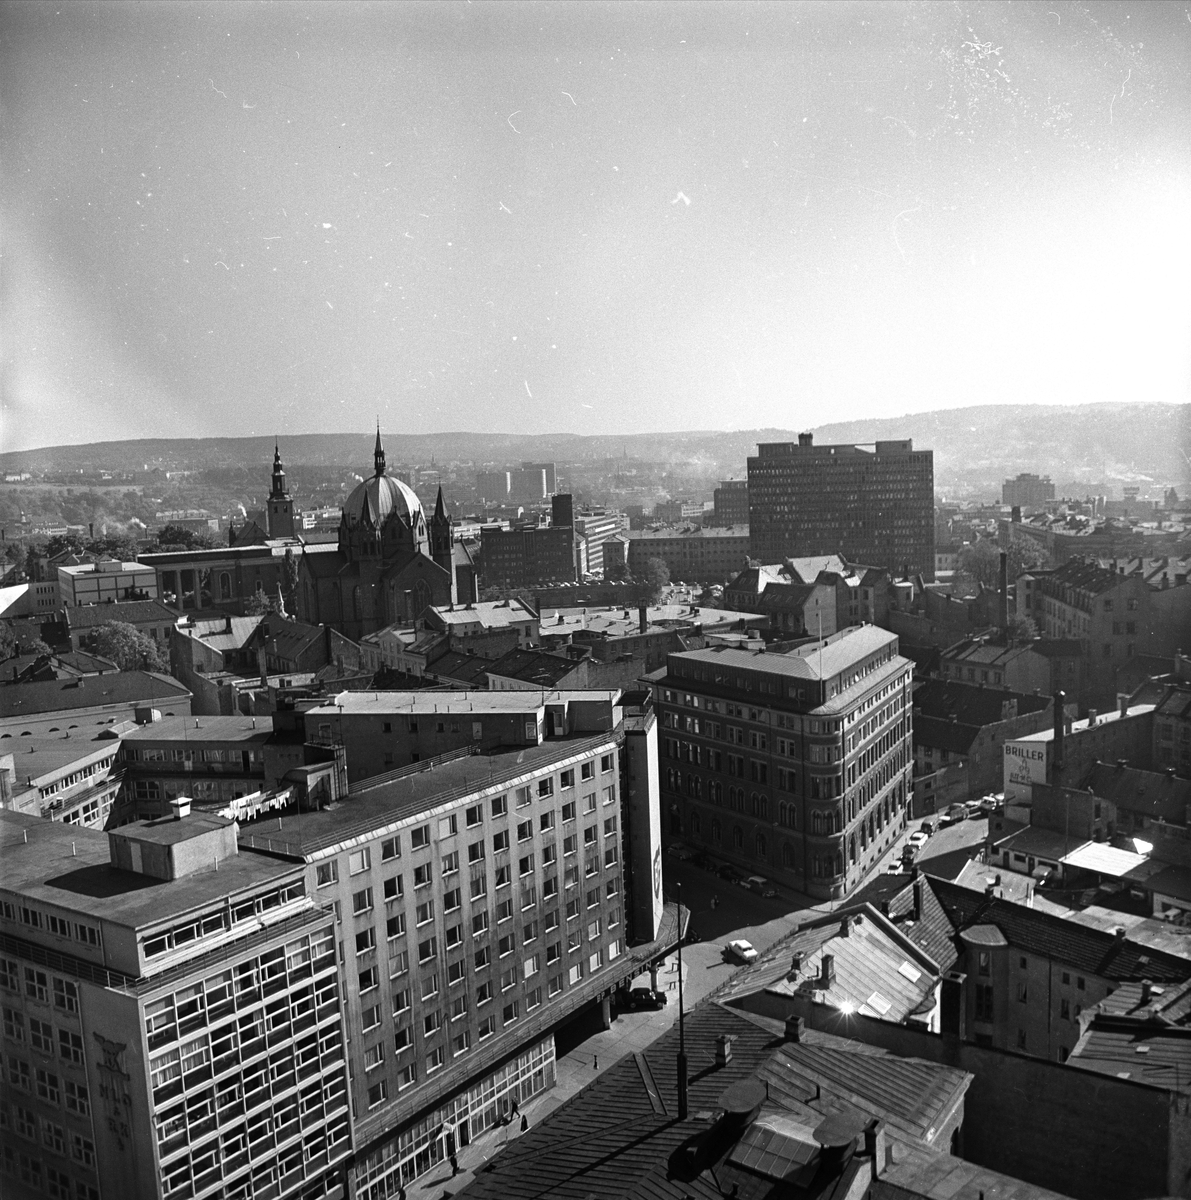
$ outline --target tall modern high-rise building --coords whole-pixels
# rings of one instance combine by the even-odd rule
[[[749,520],[752,556],[770,564],[786,558],[836,553],[848,560],[886,568],[897,574],[922,574],[928,581],[934,579],[934,532],[933,451],[914,451],[911,440],[883,441],[862,445],[814,445],[811,433],[802,433],[796,443],[758,444],[758,456],[748,458]]]

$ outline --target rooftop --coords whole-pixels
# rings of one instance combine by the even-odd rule
[[[1054,734],[1053,725],[1032,734],[1026,734],[1010,739],[1015,742],[1025,741],[1047,743],[1053,740]],[[1136,704],[1130,703],[1124,717],[1135,718],[1147,715],[1155,710],[1155,704]],[[1119,709],[1097,715],[1096,726],[1112,723],[1123,719]],[[1068,734],[1084,732],[1090,727],[1089,717],[1071,722]]]
[[[173,610],[156,600],[139,600],[91,605],[67,607],[64,612],[67,623],[73,630],[90,629],[112,621],[129,623],[164,622],[172,626],[179,615]]]
[[[840,1169],[822,1165],[813,1132],[830,1116],[844,1117],[855,1128],[872,1119],[885,1119],[895,1162],[906,1163],[916,1154],[936,1163],[948,1158],[932,1149],[929,1140],[957,1109],[972,1077],[954,1069],[892,1055],[829,1035],[808,1032],[798,1044],[783,1040],[776,1023],[749,1017],[716,1004],[704,1004],[686,1016],[686,1049],[694,1066],[689,1085],[689,1117],[678,1120],[676,1072],[678,1029],[671,1029],[643,1052],[627,1056],[493,1158],[459,1195],[471,1199],[527,1200],[532,1197],[615,1197],[619,1200],[679,1200],[734,1195],[740,1200],[831,1196],[840,1180]],[[754,1122],[724,1138],[717,1122],[726,1107],[747,1096],[761,1104]],[[725,1065],[715,1066],[716,1038],[732,1037],[732,1056]],[[955,1189],[952,1195],[976,1200],[976,1191]]]
[[[1012,718],[1008,714],[1012,706],[1016,704],[1016,715],[1021,716],[1046,711],[1052,707],[1053,701],[1049,695],[1034,695],[981,687],[974,684],[948,680],[928,680],[915,690],[913,700],[915,725],[919,716],[950,720],[954,718],[960,723],[982,727]]]
[[[0,689],[0,718],[29,716],[105,705],[146,703],[150,701],[168,702],[189,700],[191,692],[172,677],[154,672],[138,671],[123,671],[94,676],[7,685]]]
[[[1180,824],[1186,824],[1188,806],[1191,806],[1191,780],[1180,778],[1171,773],[1149,771],[1118,764],[1096,763],[1086,785],[1096,796],[1112,802],[1118,807]]]
[[[0,810],[0,860],[4,862],[3,890],[23,898],[131,928],[145,927],[201,908],[239,892],[294,874],[294,865],[257,854],[238,854],[220,861],[218,868],[169,882],[112,867],[107,833]],[[180,826],[197,819],[194,815],[174,824]]]
[[[1115,982],[1149,978],[1158,983],[1179,983],[1191,977],[1191,962],[1137,943],[1130,938],[1099,930],[1010,901],[988,896],[955,884],[932,878],[930,884],[953,926],[958,932],[975,925],[995,925],[1010,944],[1020,949]]]
[[[170,717],[137,727],[124,736],[126,741],[135,742],[171,741],[201,743],[251,742],[263,744],[270,739],[273,729],[273,717],[268,715],[255,717],[242,715],[228,716],[197,716]]]
[[[581,660],[540,650],[513,649],[487,666],[488,674],[532,684],[536,687],[555,687],[579,668]]]
[[[487,629],[503,628],[538,620],[537,616],[519,598],[506,601],[484,602],[451,607],[433,606],[431,619],[450,629],[478,624]]]
[[[749,525],[745,524],[729,526],[699,526],[688,524],[682,524],[648,528],[629,532],[628,540],[690,539],[713,540],[732,538],[737,539],[749,538],[750,530]]]
[[[0,743],[0,755],[12,754],[18,785],[27,780],[33,784],[82,763],[86,760],[115,754],[119,749],[119,739],[110,735],[93,738],[64,735],[60,733],[54,737],[32,737]]]
[[[518,713],[540,710],[543,705],[585,701],[615,705],[621,694],[620,689],[592,690],[571,689],[539,691],[495,691],[477,689],[466,691],[347,691],[339,693],[331,703],[309,708],[306,717],[348,715],[380,716],[398,713],[415,715],[497,713]]]
[[[292,857],[318,856],[321,851],[374,837],[378,832],[439,808],[457,804],[460,799],[483,792],[494,792],[514,786],[517,781],[592,754],[614,743],[612,731],[603,734],[551,739],[540,745],[427,763],[424,770],[411,771],[395,779],[382,777],[371,787],[367,779],[351,791],[349,798],[315,812],[305,812],[242,826],[241,844]]]

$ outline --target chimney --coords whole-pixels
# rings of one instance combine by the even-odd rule
[[[647,605],[641,605],[638,607],[639,627],[639,631],[642,635],[646,632],[648,623],[647,610]]]
[[[800,1043],[803,1039],[805,1035],[805,1021],[803,1017],[794,1015],[788,1015],[785,1020],[785,1034],[786,1040],[796,1043]]]
[[[925,886],[925,881],[919,874],[913,881],[913,920],[916,922],[922,920],[923,898],[923,889]]]
[[[1053,695],[1053,721],[1052,782],[1057,786],[1064,764],[1065,706],[1066,694],[1060,689]]]
[[[174,820],[180,820],[190,815],[191,807],[191,801],[190,797],[180,796],[170,800],[170,805]]]
[[[795,952],[792,957],[790,973],[794,975],[800,974],[803,963],[803,956],[802,952]]]
[[[1124,717],[1128,715],[1129,699],[1128,693],[1117,693],[1118,712],[1120,716]]]
[[[1140,1004],[1143,1006],[1150,1004],[1153,994],[1153,988],[1152,981],[1148,979],[1143,979],[1141,983],[1141,991]]]
[[[999,623],[1001,630],[1008,632],[1008,578],[1007,551],[1001,550],[999,564],[999,588],[998,607]]]
[[[1097,725],[1098,715],[1098,711],[1095,709],[1088,709],[1088,728],[1093,728]]]
[[[828,989],[834,985],[835,979],[835,969],[834,956],[830,954],[823,954],[821,962],[821,968],[819,982],[820,988],[824,990]]]
[[[885,1163],[887,1142],[884,1122],[878,1119],[873,1119],[866,1127],[864,1131],[864,1154],[871,1162],[871,1178],[875,1181],[878,1177]]]
[[[811,447],[813,444],[813,432],[805,432],[798,435],[798,443],[800,447]]]
[[[732,1044],[735,1038],[730,1035],[719,1035],[716,1039],[715,1060],[717,1066],[722,1067],[731,1062],[732,1058]]]
[[[849,938],[851,921],[849,917],[845,915],[841,920],[839,935],[842,938]]]
[[[1112,929],[1113,936],[1116,941],[1123,941],[1126,935],[1126,927],[1118,925]]]

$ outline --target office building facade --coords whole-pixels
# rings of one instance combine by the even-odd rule
[[[0,811],[5,870],[0,889],[0,997],[6,1089],[0,1112],[0,1192],[15,1198],[178,1200],[342,1197],[342,1167],[350,1149],[351,1132],[334,914],[308,895],[302,866],[237,852],[235,823],[179,811],[179,819],[134,823],[108,834]]]
[[[914,451],[911,440],[877,442],[871,445],[814,445],[812,435],[805,432],[796,443],[759,444],[757,456],[748,458],[749,525],[752,557],[769,564],[791,557],[836,553],[851,561],[885,568],[897,575],[919,574],[933,581],[935,565],[934,541],[933,451]]]
[[[352,1196],[387,1198],[554,1083],[554,1027],[587,1005],[603,1002],[643,968],[629,944],[653,943],[662,914],[656,780],[656,731],[651,713],[619,717],[614,728],[598,735],[553,739],[519,753],[465,758],[355,789],[345,804],[244,828],[242,843],[305,865],[307,888],[339,913],[347,999],[355,1154],[348,1173]]]
[[[665,671],[652,678],[661,726],[659,782],[665,832],[735,866],[745,874],[772,878],[818,899],[841,899],[862,883],[907,824],[913,772],[911,662],[899,654],[897,635],[865,625],[784,654],[717,648],[669,655]]]

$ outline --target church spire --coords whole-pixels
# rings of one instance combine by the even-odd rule
[[[375,475],[378,477],[383,476],[386,472],[385,454],[383,448],[381,438],[380,427],[378,418],[377,425],[377,431],[374,452],[374,461]]]
[[[436,502],[433,517],[434,521],[442,521],[447,519],[441,483],[438,489]]]
[[[275,451],[272,472],[272,498],[281,499],[286,497],[286,480],[284,468],[280,455],[278,444],[275,440]]]

